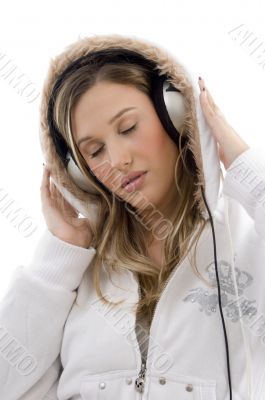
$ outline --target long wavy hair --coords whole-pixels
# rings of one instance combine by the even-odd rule
[[[113,63],[100,66],[94,65],[86,65],[76,70],[65,80],[60,89],[57,96],[54,109],[54,118],[59,130],[70,147],[78,163],[94,187],[98,189],[99,195],[88,194],[89,197],[99,205],[99,216],[93,234],[93,240],[91,244],[97,251],[90,266],[93,274],[93,283],[98,295],[104,303],[121,304],[112,302],[102,293],[100,285],[100,273],[103,265],[107,266],[107,272],[110,279],[112,271],[120,271],[120,269],[127,269],[135,273],[138,279],[141,295],[136,306],[141,318],[146,318],[150,325],[155,306],[172,271],[189,253],[192,248],[196,251],[197,242],[207,222],[200,213],[194,195],[197,183],[196,174],[191,174],[191,165],[188,161],[193,156],[188,146],[188,140],[182,148],[180,140],[178,147],[179,152],[175,168],[175,181],[178,193],[178,197],[172,220],[172,228],[165,239],[163,254],[163,265],[158,265],[148,256],[148,246],[145,229],[137,217],[137,210],[117,198],[113,193],[106,190],[96,183],[94,178],[87,169],[87,165],[74,140],[71,127],[71,112],[82,95],[99,82],[110,82],[133,86],[151,98],[151,82],[149,72],[140,65],[130,64],[122,65]],[[192,126],[191,116],[188,111],[180,136],[185,135]],[[198,277],[205,281],[197,269],[194,254],[191,260],[192,268]]]

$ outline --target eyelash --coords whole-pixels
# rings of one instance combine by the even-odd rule
[[[126,135],[130,133],[135,130],[137,124],[135,124],[135,125],[125,131],[121,132],[122,133]],[[91,153],[91,158],[95,158],[101,151],[103,147],[103,145],[101,148],[92,154]]]

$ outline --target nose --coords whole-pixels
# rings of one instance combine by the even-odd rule
[[[109,157],[109,161],[111,169],[118,170],[123,170],[125,165],[131,162],[131,155],[129,150],[124,144],[118,143],[113,143],[113,145],[109,147],[108,155]]]
[[[112,191],[120,187],[122,178],[128,165],[132,162],[132,154],[129,148],[125,144],[120,141],[113,139],[105,145],[106,147],[105,153],[102,161],[98,165],[94,167],[94,172],[100,181],[101,181]]]

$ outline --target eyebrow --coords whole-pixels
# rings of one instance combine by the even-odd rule
[[[127,111],[132,110],[130,109],[135,109],[137,108],[133,106],[131,107],[127,107],[121,110],[114,116],[108,121],[108,124],[112,124],[113,122]],[[86,136],[77,141],[77,144],[79,147],[82,142],[93,138],[90,136]]]

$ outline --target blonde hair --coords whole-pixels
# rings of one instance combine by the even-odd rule
[[[191,174],[191,164],[192,154],[187,142],[181,147],[180,139],[178,148],[179,153],[175,168],[175,180],[178,193],[178,199],[171,222],[173,228],[165,239],[164,254],[164,261],[162,267],[153,262],[148,255],[148,245],[146,241],[146,231],[133,212],[128,212],[124,202],[118,200],[113,193],[108,192],[97,184],[86,168],[86,163],[74,141],[71,129],[71,112],[82,95],[99,82],[106,81],[133,86],[150,97],[151,81],[148,73],[143,66],[131,64],[122,65],[112,63],[99,67],[95,65],[85,65],[75,71],[65,80],[58,93],[54,109],[54,119],[61,133],[74,154],[80,168],[100,193],[99,195],[87,194],[87,198],[97,202],[99,206],[99,217],[93,233],[93,240],[91,244],[97,251],[90,267],[93,273],[93,284],[99,297],[106,303],[116,304],[104,297],[100,287],[100,272],[104,263],[110,278],[111,272],[127,269],[137,274],[141,291],[141,297],[137,305],[140,316],[146,318],[151,322],[155,306],[172,271],[186,257],[196,240],[195,251],[197,242],[207,222],[200,213],[194,194],[197,185],[196,174]],[[186,135],[192,124],[191,116],[187,112],[186,121],[180,135]],[[197,275],[204,280],[197,269],[195,263],[191,262],[192,268]],[[196,235],[192,234],[197,230]]]

